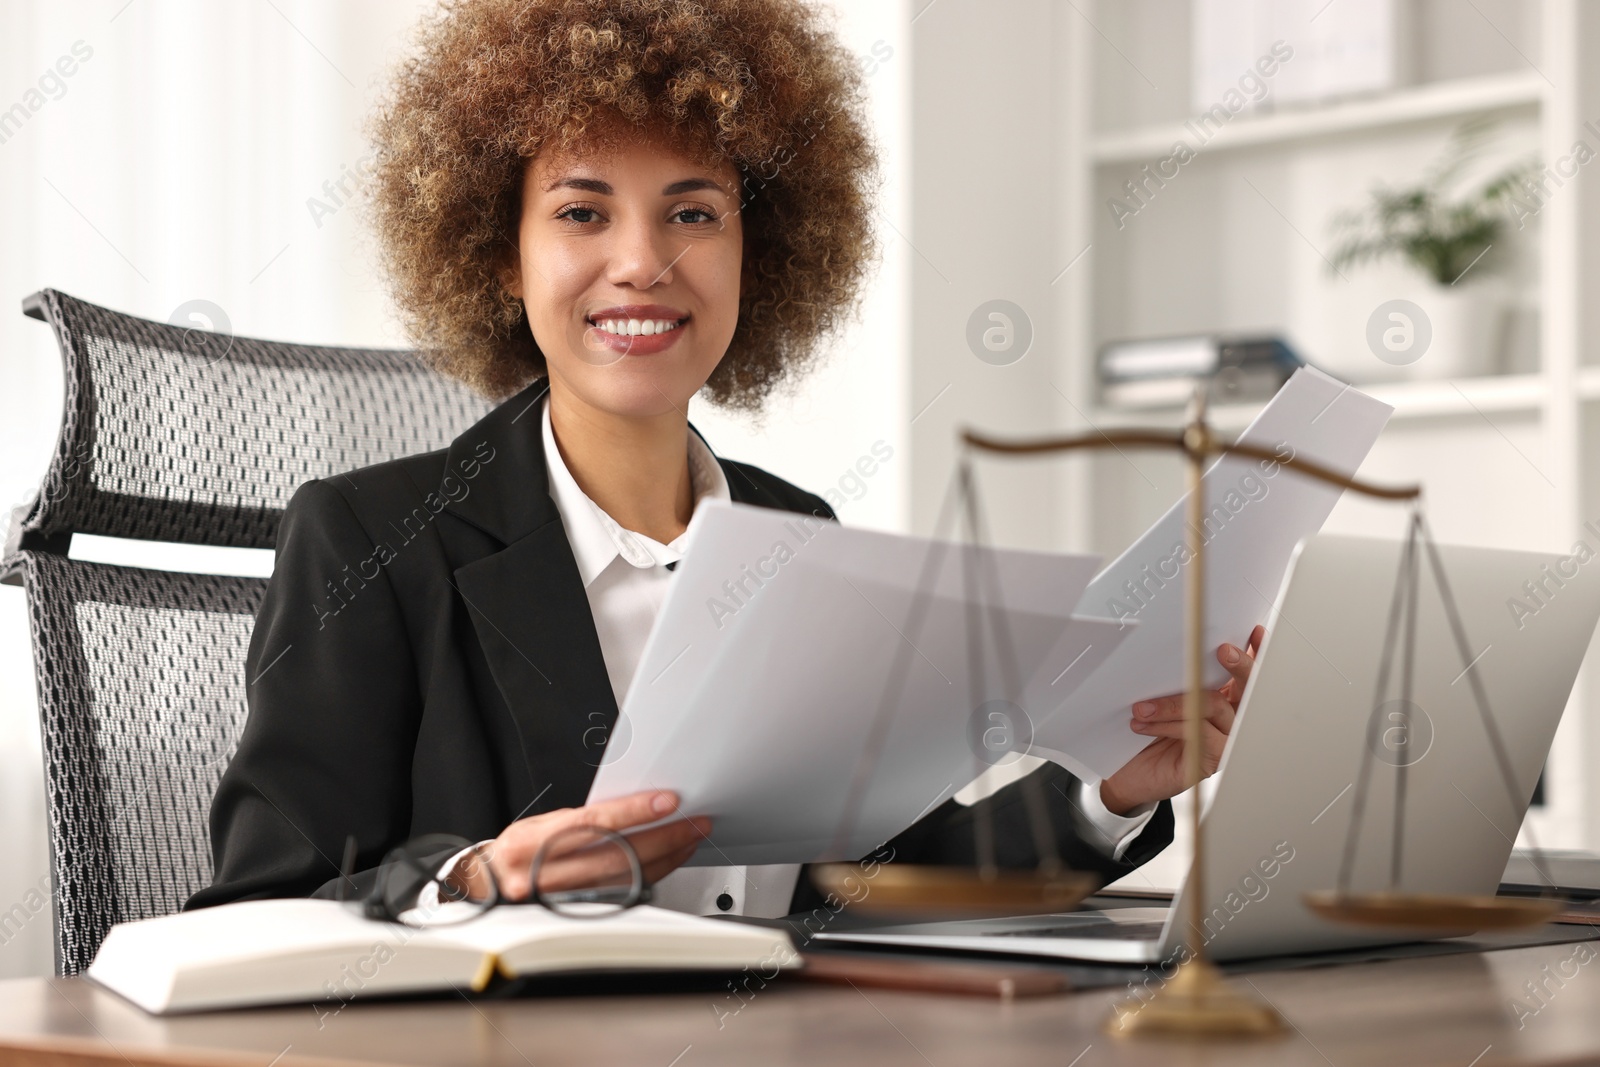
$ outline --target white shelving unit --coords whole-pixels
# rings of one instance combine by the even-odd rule
[[[1056,255],[1061,264],[1082,258],[1055,286],[1055,312],[1064,338],[1062,423],[1077,428],[1179,423],[1181,413],[1105,411],[1095,403],[1094,352],[1109,339],[1195,332],[1278,332],[1330,372],[1356,380],[1366,358],[1375,379],[1384,368],[1360,343],[1366,315],[1390,295],[1399,271],[1334,277],[1326,266],[1329,220],[1336,211],[1357,204],[1373,182],[1414,178],[1461,121],[1480,114],[1497,116],[1510,153],[1554,165],[1581,140],[1600,155],[1600,135],[1584,126],[1600,116],[1600,71],[1580,60],[1600,47],[1600,5],[1571,0],[1415,1],[1416,74],[1409,86],[1386,94],[1253,116],[1239,115],[1210,137],[1179,173],[1154,189],[1133,217],[1115,218],[1107,201],[1186,136],[1189,102],[1187,5],[1166,0],[1081,0],[1063,25],[1057,136],[1066,196]],[[1599,164],[1562,177],[1523,232],[1514,232],[1503,283],[1531,325],[1501,375],[1357,385],[1396,407],[1394,418],[1361,473],[1377,481],[1422,480],[1435,533],[1443,540],[1565,552],[1584,534],[1583,522],[1600,517],[1600,359],[1592,339],[1600,320],[1600,169]],[[1077,462],[1061,473],[1060,544],[1105,553],[1120,550],[1181,492],[1181,471],[1174,458],[1104,455]],[[1546,769],[1546,804],[1529,817],[1542,845],[1600,848],[1600,657],[1590,656]],[[1346,499],[1328,522],[1332,531],[1397,535],[1399,511]],[[1257,406],[1228,404],[1213,412],[1219,428],[1236,432]]]

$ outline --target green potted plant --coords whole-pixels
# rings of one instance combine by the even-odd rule
[[[1466,180],[1470,166],[1493,136],[1493,121],[1475,118],[1456,128],[1444,150],[1416,183],[1397,187],[1376,184],[1364,206],[1339,213],[1332,222],[1337,243],[1330,259],[1330,272],[1342,274],[1346,269],[1377,261],[1400,260],[1425,277],[1428,285],[1418,293],[1396,294],[1413,298],[1428,316],[1432,338],[1424,357],[1411,366],[1413,373],[1443,378],[1481,374],[1490,371],[1507,302],[1503,289],[1493,279],[1507,241],[1510,204],[1537,170],[1534,161],[1519,162],[1472,186]]]

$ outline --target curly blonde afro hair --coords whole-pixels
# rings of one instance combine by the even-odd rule
[[[399,68],[370,125],[375,151],[369,210],[395,298],[412,341],[434,366],[494,399],[510,395],[547,371],[521,302],[503,287],[503,265],[515,262],[522,179],[528,161],[548,146],[556,152],[609,149],[632,132],[666,133],[690,158],[713,167],[730,162],[740,174],[745,268],[737,326],[728,350],[706,384],[712,401],[753,410],[785,376],[813,360],[824,337],[852,313],[877,252],[869,223],[878,163],[866,120],[864,84],[857,62],[805,0],[441,0],[440,10],[419,28],[418,48]]]

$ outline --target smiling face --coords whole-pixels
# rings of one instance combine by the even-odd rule
[[[507,289],[524,301],[534,339],[546,358],[553,397],[570,398],[600,413],[635,418],[681,413],[726,353],[737,324],[743,256],[737,173],[729,163],[711,170],[678,153],[656,136],[631,140],[612,153],[540,154],[529,163],[524,176],[515,270],[508,274]]]

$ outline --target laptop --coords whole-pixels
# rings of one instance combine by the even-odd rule
[[[1395,541],[1324,534],[1299,544],[1267,620],[1268,632],[1229,739],[1205,817],[1207,849],[1203,940],[1212,959],[1225,960],[1371,946],[1440,936],[1437,931],[1360,927],[1323,920],[1302,905],[1303,892],[1337,887],[1403,544]],[[1600,614],[1600,560],[1441,544],[1438,550],[1515,777],[1515,796],[1508,795],[1429,567],[1421,570],[1411,731],[1404,733],[1398,702],[1399,654],[1373,746],[1373,768],[1354,861],[1351,889],[1379,889],[1389,885],[1398,765],[1405,764],[1407,779],[1400,886],[1404,891],[1494,895]],[[1182,947],[1192,886],[1185,882],[1171,907],[1117,908],[1052,915],[890,925],[818,934],[830,941],[1022,954],[1130,964],[1165,961]]]

